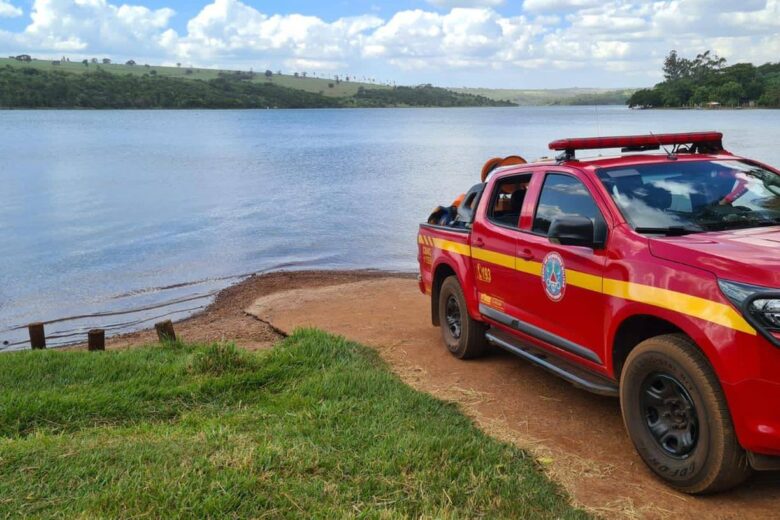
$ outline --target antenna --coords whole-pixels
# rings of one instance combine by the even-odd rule
[[[667,156],[668,159],[672,160],[676,160],[677,158],[673,151],[671,151],[665,147],[658,136],[651,131],[650,130],[649,135],[650,135],[657,140],[659,146],[666,152]]]
[[[596,117],[597,135],[599,137],[601,137],[600,128],[600,122],[599,115],[598,104],[594,104],[595,116]]]

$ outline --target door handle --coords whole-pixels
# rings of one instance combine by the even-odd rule
[[[485,244],[483,239],[479,237],[478,237],[473,240],[473,244],[471,245],[478,247],[483,247]]]
[[[521,259],[525,260],[529,260],[533,259],[534,256],[532,251],[531,250],[526,248],[526,249],[521,250],[518,255]]]

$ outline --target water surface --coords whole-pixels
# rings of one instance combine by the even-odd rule
[[[17,325],[85,314],[112,313],[141,308],[146,310],[51,324],[46,328],[56,344],[82,338],[83,331],[99,325],[114,333],[146,326],[162,315],[176,319],[203,307],[213,293],[249,273],[278,269],[331,268],[370,268],[411,271],[416,268],[416,227],[436,204],[445,203],[477,181],[480,167],[488,157],[519,154],[531,159],[549,154],[547,142],[561,137],[704,130],[723,130],[727,149],[776,165],[780,164],[776,151],[780,136],[780,112],[759,110],[729,111],[633,111],[620,107],[525,107],[519,108],[193,111],[0,111],[0,332],[7,349],[25,339],[26,331],[6,331]]]

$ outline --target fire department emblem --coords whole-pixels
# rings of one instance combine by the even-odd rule
[[[565,269],[562,257],[556,252],[552,252],[546,255],[542,263],[542,281],[546,294],[551,300],[556,302],[561,300],[564,295],[566,286]]]

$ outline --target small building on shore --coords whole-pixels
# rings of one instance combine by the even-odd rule
[[[14,59],[21,62],[31,62],[32,60],[31,56],[26,54],[22,54],[15,57]]]

